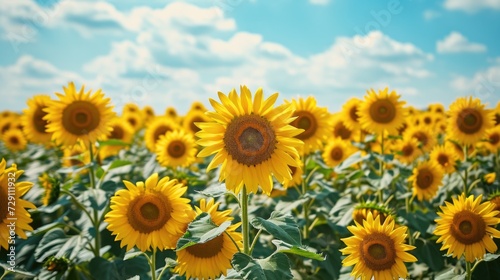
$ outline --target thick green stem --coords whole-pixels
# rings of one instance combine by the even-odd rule
[[[467,183],[468,179],[468,167],[467,167],[464,172],[463,183],[464,181],[464,193],[466,197],[469,195],[469,191]],[[468,159],[468,145],[465,145],[464,148],[464,163],[466,166]]]
[[[309,217],[309,204],[307,200],[303,205],[303,212],[305,223],[303,229],[303,239],[307,239],[309,235],[309,222],[310,224]],[[302,182],[302,196],[306,195],[308,188],[307,190],[308,185],[307,184],[309,181],[310,177],[315,170],[312,170],[306,177]],[[304,157],[303,169],[305,173],[306,172],[307,162],[307,158],[305,155]]]
[[[249,231],[248,210],[248,197],[247,190],[245,185],[243,185],[243,187],[241,197],[241,215],[242,225],[243,245],[243,249],[244,253],[248,255],[250,253],[249,238]]]
[[[150,262],[151,274],[151,278],[152,280],[156,280],[157,279],[156,274],[156,248],[153,248],[152,256],[151,257]]]
[[[98,209],[94,208],[93,211],[93,224],[95,231],[95,256],[98,257],[100,256],[101,241],[100,230],[100,226],[101,220],[100,222],[99,216]],[[94,167],[95,161],[93,150],[93,143],[91,142],[89,143],[90,163],[89,172],[90,182],[92,190],[96,190],[95,171]],[[93,198],[97,201],[99,199],[96,197]],[[96,196],[96,192],[93,192],[93,195]]]
[[[472,275],[471,264],[470,262],[466,261],[466,280],[470,280],[472,279]]]

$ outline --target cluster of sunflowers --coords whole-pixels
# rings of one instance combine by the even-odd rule
[[[369,90],[362,101],[353,97],[335,114],[318,105],[314,97],[292,99],[276,106],[278,92],[266,98],[260,88],[253,94],[244,86],[227,94],[218,92],[218,100],[210,99],[211,111],[200,102],[194,102],[187,114],[180,116],[172,106],[159,116],[149,106],[141,108],[132,103],[126,104],[120,116],[114,111],[110,100],[99,90],[93,93],[70,83],[54,100],[48,95],[37,95],[27,101],[28,108],[21,114],[8,111],[1,112],[0,127],[0,279],[17,277],[47,279],[216,279],[347,279],[351,277],[365,279],[431,278],[440,279],[483,277],[492,278],[500,273],[497,242],[500,232],[496,228],[500,220],[500,183],[496,179],[500,172],[500,103],[489,109],[476,98],[457,98],[447,110],[440,104],[432,104],[423,111],[407,105],[396,92],[385,89],[379,91]],[[15,266],[5,257],[11,248],[8,215],[16,217]],[[6,209],[12,192],[6,176],[15,173],[15,214]]]

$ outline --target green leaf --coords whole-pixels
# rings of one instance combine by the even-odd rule
[[[201,213],[203,214],[198,215],[194,221],[190,223],[186,232],[177,242],[176,250],[178,251],[194,245],[196,244],[205,243],[215,238],[220,235],[231,225],[231,221],[226,221],[219,226],[215,225],[211,219],[210,214],[206,213]]]
[[[89,189],[82,194],[83,196],[86,192],[87,193],[90,203],[91,207],[95,209],[100,210],[104,209],[107,205],[108,201],[109,201],[105,191],[101,189]]]
[[[455,273],[455,268],[451,268],[443,273],[437,275],[435,279],[436,280],[461,280],[465,279],[466,275],[466,273],[459,275]]]
[[[341,172],[351,166],[360,162],[365,158],[361,156],[361,152],[356,152],[342,162],[341,164],[334,168],[334,172],[337,173],[343,173]]]
[[[415,249],[411,253],[420,261],[425,263],[434,271],[441,271],[444,267],[444,260],[437,244],[421,238],[420,238],[415,241]]]
[[[280,212],[275,211],[271,213],[270,218],[266,220],[262,218],[258,217],[252,219],[251,223],[256,229],[260,229],[264,230],[276,238],[284,241],[292,245],[302,245],[300,231],[294,219],[290,214],[287,214]]]
[[[109,167],[108,170],[110,170],[124,166],[132,164],[132,162],[127,160],[124,160],[118,159],[114,161],[113,161]]]
[[[90,261],[89,266],[89,271],[94,278],[95,279],[121,280],[116,264],[115,263],[107,261],[107,260],[101,257],[95,257]]]
[[[96,171],[96,175],[98,179],[101,179],[104,174],[104,169],[100,166],[99,165]]]
[[[265,259],[261,259],[257,260],[245,254],[237,252],[233,257],[231,263],[235,269],[243,279],[256,280],[271,280],[294,279],[290,269],[290,263],[288,257],[282,253],[276,253]]]
[[[300,246],[292,245],[286,243],[281,240],[273,240],[272,242],[277,248],[277,252],[285,253],[289,253],[316,260],[322,261],[326,259],[320,254],[317,254],[315,249],[304,245]]]
[[[108,146],[128,146],[131,144],[118,139],[110,139],[108,140],[102,141],[98,141],[99,147]]]
[[[483,261],[488,262],[495,260],[500,257],[500,254],[495,254],[487,253],[484,258]]]

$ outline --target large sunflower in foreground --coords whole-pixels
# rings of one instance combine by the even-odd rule
[[[109,122],[114,117],[114,113],[110,104],[110,99],[105,97],[100,89],[91,95],[91,91],[85,93],[83,85],[79,92],[76,91],[74,83],[70,82],[68,87],[63,87],[65,94],[56,93],[60,100],[51,102],[48,107],[43,110],[48,113],[43,119],[49,122],[46,132],[52,133],[52,138],[56,143],[68,146],[75,145],[79,139],[87,146],[106,136],[110,132]]]
[[[408,181],[412,182],[413,190],[413,195],[417,196],[418,200],[429,200],[433,198],[437,193],[438,189],[442,184],[442,180],[444,176],[444,172],[442,168],[435,162],[431,161],[424,161],[426,162],[421,162],[413,169],[413,173],[408,179]]]
[[[322,148],[326,139],[330,134],[330,115],[325,107],[318,107],[316,100],[313,96],[310,96],[306,99],[300,98],[297,100],[293,99],[291,103],[295,111],[292,115],[297,118],[291,122],[291,125],[304,131],[295,137],[304,142],[304,154],[306,155]]]
[[[152,152],[155,152],[157,143],[161,136],[165,135],[167,133],[178,129],[180,127],[174,119],[170,117],[160,116],[161,117],[156,117],[151,121],[146,129],[144,136],[144,140],[147,148]]]
[[[349,255],[342,261],[343,266],[350,266],[354,265],[351,275],[355,278],[368,279],[391,279],[406,278],[408,273],[404,262],[414,262],[418,260],[407,251],[414,249],[415,247],[404,243],[406,236],[407,227],[403,226],[395,228],[395,223],[393,219],[387,219],[381,224],[379,215],[374,219],[371,211],[361,225],[355,221],[356,226],[349,226],[348,229],[354,236],[340,239],[348,246],[340,251],[345,255]]]
[[[161,136],[156,145],[156,153],[158,162],[163,166],[175,168],[180,166],[183,167],[187,167],[196,160],[197,145],[196,144],[192,134],[187,133],[182,130],[178,130],[169,132],[162,136]]]
[[[363,129],[367,130],[367,131],[381,135],[385,130],[391,135],[398,135],[398,129],[403,125],[406,112],[403,106],[406,103],[403,101],[399,101],[400,96],[394,91],[389,92],[388,87],[383,90],[380,90],[378,94],[372,89],[368,91],[364,100],[359,107],[358,112],[359,120]]]
[[[25,194],[30,190],[33,184],[29,182],[23,182],[17,181],[23,172],[22,170],[17,170],[17,166],[15,164],[8,168],[6,168],[6,161],[2,158],[0,165],[0,247],[1,247],[7,250],[9,246],[10,230],[8,226],[12,221],[15,221],[15,234],[19,237],[23,239],[27,238],[25,231],[30,231],[34,229],[29,225],[32,221],[30,214],[27,209],[37,208],[32,203],[21,198]],[[15,208],[12,212],[8,206],[11,206],[9,196],[15,196]]]
[[[300,161],[298,149],[302,148],[303,142],[295,138],[302,131],[290,125],[293,118],[293,108],[289,103],[273,108],[279,93],[274,94],[270,97],[264,100],[262,89],[258,89],[252,102],[252,94],[246,86],[242,86],[240,97],[233,88],[227,97],[223,92],[217,93],[222,103],[209,99],[215,110],[206,114],[214,121],[197,123],[201,130],[195,135],[200,138],[197,143],[204,147],[197,157],[205,157],[216,154],[206,169],[211,170],[222,163],[219,180],[225,180],[226,186],[229,190],[239,193],[244,184],[250,192],[257,193],[259,184],[265,193],[269,195],[273,187],[272,174],[276,177],[279,182],[292,179],[289,166],[299,167]]]
[[[485,136],[486,131],[494,126],[494,115],[492,111],[486,110],[480,100],[476,98],[468,97],[470,98],[459,98],[450,105],[449,116],[447,131],[449,137],[456,140],[462,144],[469,145],[475,144]]]
[[[445,202],[447,206],[440,206],[442,212],[437,213],[440,217],[435,220],[437,224],[434,234],[440,237],[436,243],[443,243],[441,250],[447,250],[447,254],[459,259],[464,253],[466,262],[473,262],[477,259],[482,259],[487,251],[494,254],[497,250],[497,246],[492,238],[500,238],[500,232],[494,228],[500,221],[500,219],[496,217],[500,212],[495,210],[495,204],[488,201],[481,203],[482,195],[480,195],[476,198],[472,195],[466,198],[464,193],[457,198],[453,198],[453,203]]]
[[[177,256],[177,265],[175,268],[175,272],[181,275],[185,275],[187,279],[215,279],[222,274],[226,275],[227,270],[232,267],[231,262],[232,256],[243,246],[241,233],[236,231],[240,224],[240,222],[230,226],[221,234],[208,242],[191,246],[176,252]],[[205,199],[201,199],[199,207],[195,207],[197,215],[204,213],[210,214],[211,219],[214,224],[218,226],[227,221],[234,220],[230,215],[231,210],[221,211],[217,211],[219,203],[214,203],[213,198],[206,203]]]
[[[48,122],[43,119],[47,113],[44,110],[48,105],[51,101],[50,97],[47,95],[36,95],[27,101],[28,109],[23,110],[24,114],[21,118],[24,133],[27,139],[33,143],[46,144],[50,142],[52,134],[47,132],[46,129]]]
[[[181,198],[188,188],[167,176],[159,180],[157,172],[148,178],[145,182],[138,182],[134,184],[128,181],[123,181],[125,185],[126,189],[118,190],[111,199],[111,211],[106,214],[105,221],[109,223],[108,228],[116,237],[115,240],[121,240],[120,247],[127,246],[127,251],[135,246],[144,252],[156,247],[161,250],[175,248],[177,241],[182,235],[190,220],[189,212],[193,210],[189,204],[189,199]]]
[[[429,156],[429,159],[439,164],[443,169],[446,173],[450,174],[455,172],[455,165],[457,160],[459,160],[459,155],[455,151],[451,143],[447,142],[443,145],[435,146],[432,150]]]

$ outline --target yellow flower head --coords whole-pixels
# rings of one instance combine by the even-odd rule
[[[476,98],[468,97],[470,98],[459,98],[450,105],[448,126],[447,130],[449,137],[456,140],[460,143],[466,145],[473,145],[484,137],[487,130],[494,126],[494,115],[492,111],[486,110],[480,100]]]

